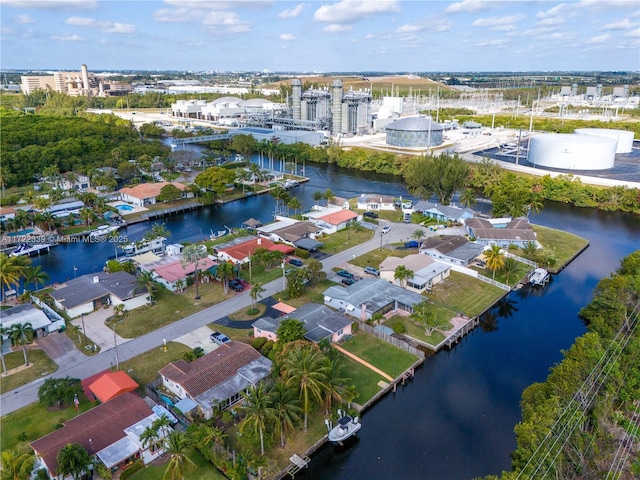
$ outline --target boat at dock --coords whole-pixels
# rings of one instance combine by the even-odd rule
[[[357,416],[354,418],[339,410],[338,411],[339,418],[335,427],[334,428],[329,420],[324,420],[329,430],[328,439],[331,443],[341,445],[349,438],[356,435],[361,428],[361,424]]]
[[[54,244],[38,244],[20,243],[13,251],[9,253],[9,257],[25,256],[29,256],[33,254],[38,254],[43,250],[49,251],[50,247]]]
[[[213,230],[211,230],[210,239],[213,240],[224,236],[232,232],[232,229],[226,226],[225,225],[225,230],[220,230],[216,232],[213,232]]]
[[[118,230],[121,227],[117,225],[102,225],[88,233],[90,238],[100,238],[105,237],[111,233]]]
[[[529,284],[533,286],[544,286],[549,282],[550,278],[550,274],[545,269],[539,268],[535,268],[531,273],[529,277]]]

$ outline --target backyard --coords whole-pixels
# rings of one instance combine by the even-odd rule
[[[464,274],[453,271],[449,277],[434,286],[431,292],[427,297],[433,303],[450,309],[455,312],[464,314],[470,317],[478,316],[489,308],[499,299],[507,293],[506,291]]]

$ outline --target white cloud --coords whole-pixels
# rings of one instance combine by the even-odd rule
[[[279,36],[280,41],[281,40],[286,41],[291,41],[296,39],[296,37],[292,34],[288,33],[284,33]]]
[[[601,44],[606,42],[612,37],[608,34],[604,34],[604,35],[595,36],[587,40],[586,43],[589,44],[595,45],[596,44]]]
[[[131,24],[125,24],[117,22],[103,21],[99,21],[95,19],[86,17],[69,17],[65,22],[66,24],[91,28],[98,30],[105,33],[134,33],[136,30],[135,26]]]
[[[348,25],[335,24],[331,24],[326,26],[323,30],[324,32],[331,33],[344,33],[348,32],[352,30],[352,27]]]
[[[2,0],[2,5],[12,7],[25,8],[37,10],[70,10],[81,9],[86,10],[95,9],[99,6],[97,0]]]
[[[235,0],[164,0],[163,4],[189,9],[223,10],[240,8],[257,9],[262,9],[269,8],[274,2],[270,0],[241,0],[243,1]]]
[[[211,27],[222,27],[226,32],[239,33],[250,31],[250,23],[241,20],[239,16],[234,12],[212,11],[207,14],[202,23],[206,26]]]
[[[603,25],[599,30],[626,30],[637,26],[637,22],[632,22],[627,18],[617,22],[613,22]]]
[[[290,19],[297,18],[301,15],[304,8],[304,4],[298,4],[297,6],[291,9],[287,9],[283,11],[278,14],[278,17],[284,19]]]
[[[540,26],[542,27],[537,27],[532,29],[526,30],[523,34],[527,36],[540,36],[547,35],[558,30],[559,26]]]
[[[51,38],[53,40],[68,42],[75,42],[84,41],[84,38],[74,34],[63,34],[61,35],[52,35]]]
[[[397,0],[360,1],[350,0],[342,0],[338,2],[330,5],[323,5],[315,12],[314,16],[315,20],[320,22],[341,23],[353,23],[374,14],[378,14],[398,11]]]
[[[177,23],[199,20],[203,15],[202,11],[181,8],[179,9],[162,9],[158,10],[153,13],[153,19],[158,22]]]
[[[524,15],[520,14],[512,15],[497,17],[480,18],[472,22],[471,26],[476,27],[487,27],[495,30],[497,29],[502,30],[506,28],[511,29],[515,28],[514,24],[524,19]]]
[[[622,35],[625,37],[640,38],[640,28],[637,28],[629,31]]]
[[[452,3],[445,9],[445,13],[452,13],[461,12],[474,13],[491,9],[495,7],[497,2],[493,1],[473,0],[461,0],[463,1]]]
[[[35,23],[35,19],[34,21],[29,15],[19,15],[15,17],[15,23],[20,24],[28,24]]]
[[[576,4],[572,4],[578,7],[583,7],[588,8],[594,10],[608,10],[612,8],[637,8],[637,3],[633,1],[627,0],[581,0]]]
[[[495,39],[493,40],[488,40],[475,43],[475,46],[480,47],[503,47],[507,45],[508,41],[505,39]]]
[[[0,33],[5,34],[11,34],[15,33],[15,30],[13,28],[9,27],[1,27],[0,29]]]
[[[450,30],[452,26],[452,22],[445,18],[439,18],[429,17],[417,22],[405,24],[397,28],[396,33],[402,34],[405,33],[412,33],[421,31],[434,32],[442,32]]]

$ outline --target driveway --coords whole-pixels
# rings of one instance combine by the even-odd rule
[[[113,306],[106,309],[102,308],[95,311],[82,317],[78,317],[71,320],[71,325],[76,325],[85,330],[85,335],[103,351],[114,347],[114,331],[104,323],[106,319],[113,315]],[[116,326],[115,342],[120,345],[130,340],[117,335],[117,324]]]
[[[64,333],[55,332],[36,340],[36,344],[59,366],[69,365],[87,358],[85,354],[78,350],[72,340]]]
[[[203,326],[192,331],[173,340],[173,341],[181,343],[191,348],[201,347],[206,354],[214,350],[219,346],[209,338],[212,331],[208,326]]]

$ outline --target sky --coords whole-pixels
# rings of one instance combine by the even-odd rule
[[[498,0],[427,1],[375,0],[354,1],[206,0],[0,0],[0,68],[8,69],[78,70],[81,64],[87,64],[90,71],[125,70],[320,72],[407,72],[538,71],[640,71],[640,0],[572,0],[568,1]]]

